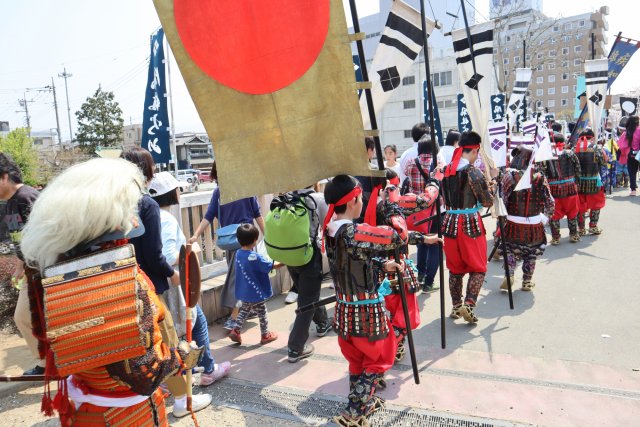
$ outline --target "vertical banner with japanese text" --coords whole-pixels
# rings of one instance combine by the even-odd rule
[[[461,132],[467,132],[473,129],[472,127],[468,112],[466,105],[465,99],[463,94],[457,94],[458,108],[458,130]]]
[[[491,97],[491,112],[493,122],[498,122],[505,118],[505,94],[496,94]]]
[[[434,108],[434,122],[436,134],[438,145],[443,146],[444,142],[438,107],[437,102],[433,102]],[[424,114],[424,122],[428,124],[430,123],[429,117],[430,113],[430,107],[432,103],[427,101],[427,84],[426,80],[423,80],[423,92]],[[435,101],[435,92],[433,89],[433,82],[432,84],[431,92],[432,94],[432,100]]]
[[[160,27],[151,37],[151,47],[148,78],[144,105],[142,139],[142,148],[146,149],[151,153],[156,164],[167,164],[171,160],[169,127],[165,73],[165,60],[163,40],[165,32]]]
[[[621,38],[618,38],[615,43],[608,57],[608,79],[607,88],[610,88],[613,83],[626,65],[631,57],[640,47],[640,42],[628,39],[626,41]]]

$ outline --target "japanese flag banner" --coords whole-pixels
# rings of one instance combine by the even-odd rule
[[[458,73],[462,86],[467,109],[471,122],[473,130],[479,134],[483,139],[481,148],[482,160],[489,168],[494,166],[490,156],[491,148],[486,134],[487,124],[491,116],[491,80],[494,72],[493,55],[494,21],[485,22],[469,27],[470,37],[467,37],[467,30],[464,28],[452,31],[452,35]]]
[[[353,61],[343,5],[341,0],[276,0],[264,1],[192,0],[154,0],[155,7],[189,92],[212,143],[218,169],[222,204],[249,196],[288,191],[308,186],[322,179],[339,174],[371,175],[363,148],[364,132],[357,97]]]
[[[517,68],[514,86],[511,94],[507,108],[507,111],[509,115],[509,127],[511,128],[515,124],[518,113],[522,106],[522,104],[530,82],[532,74],[532,70],[528,68]]]
[[[423,47],[423,38],[420,12],[416,10],[401,0],[395,0],[392,5],[369,71],[369,76],[372,86],[371,91],[375,114],[377,116],[410,69]],[[371,128],[367,104],[365,96],[360,96],[360,104],[365,129]],[[427,18],[426,22],[428,35],[435,29],[435,22]]]
[[[499,122],[490,121],[488,124],[488,133],[491,150],[491,156],[495,164],[495,167],[502,167],[506,166],[507,152],[507,121],[497,121]]]
[[[601,128],[602,124],[602,114],[604,106],[608,82],[608,59],[604,58],[605,59],[589,60],[585,61],[585,75],[587,103],[590,121],[596,140],[602,132]]]

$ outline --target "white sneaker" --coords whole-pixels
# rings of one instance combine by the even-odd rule
[[[211,395],[205,394],[198,394],[192,396],[192,406],[193,412],[199,411],[205,408],[211,404],[212,399]],[[190,414],[186,406],[187,397],[185,396],[180,398],[176,398],[174,403],[173,410],[173,417],[180,418],[186,416]]]
[[[289,291],[285,299],[285,303],[287,304],[291,304],[296,302],[298,298],[298,294],[296,292],[290,291]]]

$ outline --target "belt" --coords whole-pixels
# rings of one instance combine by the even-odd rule
[[[546,224],[548,220],[547,216],[543,214],[537,214],[539,215],[528,217],[523,217],[517,216],[507,215],[507,220],[514,223],[526,225],[533,225],[542,223]]]
[[[602,183],[600,175],[598,173],[598,175],[590,177],[580,177],[581,180],[597,180],[597,187],[602,186]]]
[[[549,181],[549,184],[552,185],[556,185],[568,183],[574,182],[576,180],[573,178],[569,179],[566,179],[558,181]]]
[[[475,207],[464,209],[451,209],[447,210],[447,213],[452,214],[473,214],[477,213],[481,210],[481,206],[475,206]]]
[[[336,300],[339,302],[348,305],[354,305],[356,306],[371,305],[384,302],[384,297],[385,296],[381,295],[377,298],[373,299],[369,299],[354,301],[346,301],[339,299]]]

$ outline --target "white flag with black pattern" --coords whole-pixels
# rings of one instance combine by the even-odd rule
[[[394,90],[399,86],[422,49],[423,43],[423,38],[420,12],[400,0],[394,0],[368,74],[372,85],[371,93],[376,117],[391,96]],[[360,104],[365,130],[370,128],[369,114],[365,96],[360,96]],[[428,35],[432,32],[436,23],[427,18],[426,22]]]
[[[522,104],[530,82],[532,74],[532,70],[528,68],[516,68],[516,76],[513,89],[508,103],[507,112],[509,115],[509,127],[511,128],[515,124],[518,114],[522,107]]]
[[[589,116],[596,139],[601,134],[602,118],[602,112],[604,107],[608,81],[608,58],[603,59],[589,60],[585,60],[585,73],[586,93]]]
[[[495,162],[490,158],[492,150],[487,132],[487,125],[491,117],[491,80],[494,72],[493,59],[493,41],[494,21],[478,24],[469,28],[471,43],[470,47],[465,27],[452,32],[453,44],[456,57],[457,69],[461,82],[468,112],[471,120],[473,130],[482,137],[482,150],[488,158],[482,160],[493,162],[487,166],[493,167]]]

